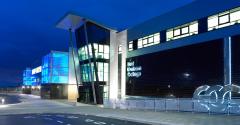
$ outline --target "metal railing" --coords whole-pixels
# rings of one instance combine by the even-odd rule
[[[104,107],[107,108],[119,109],[134,110],[146,110],[158,112],[163,111],[189,112],[193,112],[199,113],[199,112],[203,113],[214,114],[223,114],[232,115],[230,114],[240,115],[240,99],[223,100],[213,99],[204,99],[200,100],[188,98],[170,98],[172,99],[164,98],[159,98],[155,99],[135,99],[115,100],[111,100],[105,99],[104,102]]]

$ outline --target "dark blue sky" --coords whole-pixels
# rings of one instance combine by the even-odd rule
[[[0,8],[0,49],[0,86],[5,84],[10,85],[22,82],[22,72],[27,66],[31,66],[35,61],[41,59],[42,56],[47,54],[50,50],[67,51],[68,42],[68,34],[65,30],[56,29],[55,25],[62,16],[68,12],[75,12],[107,25],[121,29],[133,26],[137,24],[160,14],[181,6],[192,1],[193,0],[7,0],[1,1]]]

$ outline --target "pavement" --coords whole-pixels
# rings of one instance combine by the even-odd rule
[[[132,124],[136,125],[141,123],[157,125],[240,125],[239,118],[240,120],[240,116],[229,115],[210,115],[203,113],[179,112],[164,112],[142,111],[130,110],[112,109],[108,109],[97,106],[78,103],[76,107],[74,102],[69,102],[66,100],[42,100],[38,97],[26,95],[22,95],[22,103],[3,106],[0,105],[0,120],[2,116],[21,115],[25,115],[32,114],[33,116],[41,114],[51,114],[56,115],[58,114],[77,115],[77,117],[84,116],[96,117],[99,119],[107,120],[111,119],[123,121],[119,125],[124,125],[124,123],[128,124]],[[128,122],[132,120],[132,123]]]

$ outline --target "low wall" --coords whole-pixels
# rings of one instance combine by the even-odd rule
[[[207,99],[203,100],[197,100],[189,98],[179,98],[173,99],[159,98],[157,99],[135,99],[115,100],[111,100],[105,99],[104,102],[104,107],[107,108],[111,108],[116,109],[116,108],[120,109],[133,110],[142,110],[159,111],[163,111],[192,112],[197,112],[213,114],[235,114],[240,115],[240,99],[224,100]]]

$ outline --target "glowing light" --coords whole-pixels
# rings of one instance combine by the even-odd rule
[[[68,82],[68,53],[60,52],[53,52],[43,57],[42,75],[42,84],[53,83],[60,83],[67,84]]]
[[[183,73],[184,77],[190,77],[190,73],[184,73],[184,75]]]
[[[1,99],[2,104],[6,103],[5,102],[5,99]]]
[[[42,72],[42,66],[40,66],[38,67],[33,69],[32,71],[32,75]]]
[[[25,89],[25,86],[22,86],[22,89]]]
[[[39,86],[36,87],[40,90],[41,88],[40,84]]]

